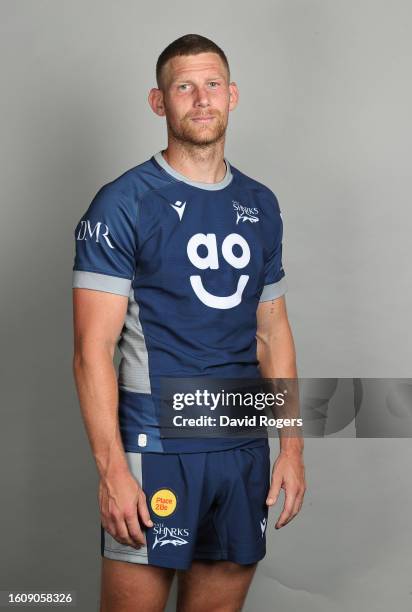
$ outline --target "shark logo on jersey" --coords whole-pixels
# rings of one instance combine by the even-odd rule
[[[187,245],[187,254],[192,264],[197,268],[201,270],[210,269],[215,270],[219,270],[219,258],[216,234],[212,233],[205,234],[201,233],[197,233],[191,237]],[[242,295],[250,276],[241,274],[238,280],[236,291],[230,295],[226,296],[216,296],[205,289],[200,275],[191,275],[190,278],[191,285],[196,295],[205,305],[213,308],[226,309],[232,308],[240,304],[242,299]],[[230,233],[223,241],[221,248],[223,257],[228,264],[237,269],[241,269],[247,266],[250,260],[250,249],[248,244],[244,237],[236,233]],[[197,250],[201,246],[206,247],[208,255],[200,257]],[[241,255],[234,255],[233,250],[234,245],[240,247],[242,252]]]
[[[96,223],[93,230],[90,221],[90,220],[81,220],[79,224],[79,230],[77,235],[76,240],[87,240],[87,236],[91,239],[95,239],[95,242],[99,243],[99,237],[103,237],[109,246],[110,248],[114,249],[114,247],[110,241],[109,236],[109,228],[106,224],[99,221]]]
[[[236,212],[236,226],[240,221],[243,223],[249,220],[251,223],[255,223],[259,221],[257,215],[259,211],[256,207],[252,208],[243,206],[238,201],[232,200],[233,206]]]
[[[170,204],[173,209],[177,212],[180,219],[181,221],[185,208],[186,204],[186,200],[183,204],[181,201],[176,201],[175,204]]]

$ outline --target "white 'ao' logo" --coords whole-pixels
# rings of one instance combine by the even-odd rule
[[[192,264],[201,270],[210,269],[215,270],[219,269],[219,258],[217,244],[216,235],[212,233],[207,234],[197,233],[190,238],[187,247],[187,254]],[[191,275],[190,278],[191,285],[196,295],[205,305],[213,308],[228,309],[236,306],[241,303],[242,294],[250,276],[241,274],[239,278],[235,292],[228,296],[217,296],[207,291],[204,287],[200,275]],[[250,260],[250,249],[246,240],[240,235],[236,233],[231,233],[223,240],[222,247],[222,254],[227,263],[237,269],[241,269],[247,266]],[[199,256],[198,249],[203,244],[207,250],[207,255],[204,257]],[[233,253],[233,247],[236,245],[241,246],[242,253],[239,257]]]

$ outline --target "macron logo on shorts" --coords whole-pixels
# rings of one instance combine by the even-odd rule
[[[265,517],[261,522],[260,520],[260,525],[262,533],[262,538],[263,538],[267,524],[267,520]]]

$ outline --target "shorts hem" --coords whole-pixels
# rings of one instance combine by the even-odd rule
[[[193,560],[215,560],[230,561],[242,565],[247,565],[258,562],[264,558],[266,554],[266,550],[259,551],[259,552],[253,555],[240,555],[223,550],[224,551],[217,551],[213,552],[209,551],[204,553],[200,552],[193,556]]]
[[[142,564],[148,564],[148,559],[147,555],[139,554],[137,553],[135,554],[127,552],[115,551],[108,549],[104,549],[101,556],[114,560],[126,561],[128,562]]]
[[[174,569],[185,570],[189,569],[193,561],[209,560],[214,561],[229,561],[241,565],[248,565],[256,563],[263,559],[266,554],[266,549],[254,555],[238,555],[225,551],[210,551],[203,553],[197,553],[190,559],[180,561],[176,561],[168,557],[161,557],[157,556],[156,559],[149,561],[148,556],[143,554],[119,551],[115,551],[105,548],[101,556],[114,560],[118,560],[127,562],[152,566],[156,566]]]
[[[150,561],[147,555],[136,553],[120,551],[115,551],[105,548],[101,556],[114,560],[124,561],[132,563],[175,569],[180,569],[185,570],[189,568],[193,559],[189,559],[180,561],[175,561],[167,557],[156,556],[156,559]]]

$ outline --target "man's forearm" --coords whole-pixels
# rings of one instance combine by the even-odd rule
[[[276,389],[280,383],[283,389],[277,389],[278,392],[284,392],[284,386],[287,390],[286,403],[285,408],[274,407],[275,413],[275,418],[299,418],[300,414],[295,347],[289,325],[284,325],[281,329],[277,328],[277,333],[266,337],[261,336],[258,340],[258,355],[260,371],[263,378],[275,378]],[[286,427],[278,430],[281,452],[286,454],[303,451],[303,439],[300,427]]]
[[[128,469],[127,462],[121,439],[118,421],[118,387],[116,373],[113,361],[113,355],[109,349],[90,349],[76,352],[73,359],[73,371],[78,393],[81,411],[89,440],[99,473],[102,477],[120,470]]]
[[[257,337],[257,356],[262,377],[269,378],[297,378],[296,356],[293,338],[289,324],[285,320],[285,323],[277,326],[275,331],[264,333],[260,332]]]

